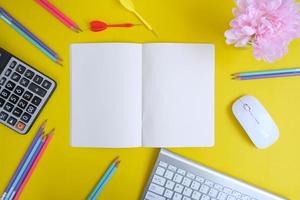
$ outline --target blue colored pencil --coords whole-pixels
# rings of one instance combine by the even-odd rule
[[[48,121],[44,121],[42,125],[40,127],[35,137],[34,137],[33,141],[29,147],[23,158],[19,164],[16,170],[6,188],[4,191],[3,195],[1,196],[1,200],[4,200],[12,185],[20,171],[25,162],[38,140],[40,138],[43,131],[47,122]]]
[[[25,178],[27,174],[35,160],[43,146],[45,142],[45,139],[47,138],[42,138],[42,142],[39,145],[37,149],[34,153],[31,159],[25,169],[24,172],[23,172],[18,180],[16,180],[16,185],[12,193],[9,198],[9,200],[13,200],[13,199],[15,195],[19,189]]]
[[[242,77],[247,76],[264,75],[278,74],[287,73],[298,73],[300,72],[300,68],[288,68],[286,69],[282,69],[268,70],[264,70],[248,72],[244,72],[233,74],[233,76],[238,76]]]
[[[295,72],[293,73],[287,73],[275,74],[261,75],[245,76],[236,77],[233,79],[242,80],[247,80],[258,79],[273,78],[287,77],[296,76],[300,76],[300,72]]]
[[[88,197],[87,200],[96,200],[97,197],[102,191],[105,186],[112,177],[114,174],[120,162],[120,161],[117,157],[107,170],[101,179],[93,190]]]
[[[58,54],[56,53],[49,47],[45,44],[32,33],[26,28],[15,19],[1,7],[0,8],[0,13],[12,23],[14,24],[25,33],[28,35],[34,40],[38,43],[44,48],[48,51],[54,56],[58,58]]]
[[[29,155],[26,160],[24,164],[21,168],[21,169],[16,178],[12,184],[12,186],[10,187],[6,197],[3,199],[8,200],[9,200],[18,182],[25,170],[32,158],[34,154],[42,142],[42,138],[40,137],[37,141]]]
[[[41,51],[49,58],[53,61],[60,65],[63,65],[60,62],[60,58],[53,55],[39,43],[36,41],[34,39],[15,24],[8,18],[0,12],[0,18],[2,19],[9,25],[17,32],[26,39],[37,48]]]

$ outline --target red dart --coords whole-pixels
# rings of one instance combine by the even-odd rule
[[[126,23],[120,24],[108,24],[102,21],[91,21],[90,24],[90,30],[94,32],[97,32],[102,31],[110,27],[119,27],[130,28],[134,26],[139,25],[139,24]]]

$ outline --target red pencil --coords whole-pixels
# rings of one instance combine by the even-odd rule
[[[19,189],[13,199],[14,200],[18,200],[24,188],[29,180],[37,165],[42,156],[50,141],[51,140],[55,130],[54,129],[46,136],[46,140],[41,150],[36,158],[36,159],[32,165],[25,178]]]
[[[36,2],[44,8],[59,20],[65,25],[68,27],[72,30],[76,32],[82,31],[78,25],[68,17],[64,14],[57,8],[49,2],[46,0],[36,0]]]

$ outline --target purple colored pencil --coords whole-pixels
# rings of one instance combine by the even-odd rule
[[[46,120],[41,126],[38,131],[38,132],[30,146],[24,156],[17,168],[17,169],[14,174],[6,188],[1,198],[1,200],[4,199],[16,178],[25,162],[39,138],[40,138],[46,124]]]
[[[14,24],[28,35],[35,41],[39,44],[44,48],[51,54],[55,57],[58,57],[58,54],[56,53],[50,48],[39,39],[32,33],[26,28],[16,20],[8,13],[1,7],[0,8],[0,13],[10,20],[10,22],[14,23]]]
[[[10,197],[10,199],[13,199],[15,194],[16,194],[23,182],[32,165],[37,157],[39,153],[43,147],[45,143],[45,139],[43,139],[41,143],[39,145],[37,149],[34,153],[33,156],[28,165],[24,171],[24,172],[19,180]]]
[[[235,77],[235,79],[242,80],[247,80],[258,79],[273,78],[288,77],[296,76],[300,76],[300,73],[298,72],[294,73],[285,73],[277,74],[261,75],[245,76]]]

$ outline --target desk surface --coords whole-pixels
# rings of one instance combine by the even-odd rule
[[[56,127],[57,132],[55,136],[22,195],[23,200],[69,200],[84,199],[90,191],[110,162],[116,155],[120,155],[122,162],[119,169],[111,181],[107,186],[99,199],[126,199],[130,200],[139,199],[159,150],[150,148],[124,149],[82,149],[70,147],[70,81],[69,48],[71,43],[80,42],[188,42],[213,43],[216,45],[216,132],[215,147],[211,148],[173,149],[173,151],[233,176],[293,199],[300,199],[300,158],[299,154],[300,146],[299,122],[300,98],[300,77],[245,81],[235,81],[230,79],[230,74],[241,71],[288,67],[299,67],[299,58],[300,40],[294,41],[289,48],[289,54],[280,61],[272,64],[257,61],[253,58],[251,49],[235,49],[225,44],[223,34],[232,18],[231,10],[234,5],[233,1],[165,0],[135,1],[136,6],[139,11],[153,26],[159,34],[159,38],[155,38],[151,33],[141,26],[131,29],[112,29],[99,33],[88,32],[88,21],[96,19],[105,20],[112,23],[127,22],[138,22],[136,18],[120,6],[117,0],[82,0],[65,1],[51,0],[55,4],[76,21],[86,32],[76,34],[66,28],[32,0],[2,0],[1,5],[27,27],[61,55],[64,60],[64,68],[53,63],[2,21],[0,21],[0,46],[6,49],[55,79],[58,84],[57,90],[43,111],[29,134],[24,137],[0,125],[0,191],[2,192],[32,139],[36,130],[43,120],[49,118],[49,128]],[[280,140],[270,148],[263,150],[256,149],[239,126],[231,112],[231,105],[234,100],[243,94],[250,94],[256,96],[267,108],[277,123],[280,129]]]

